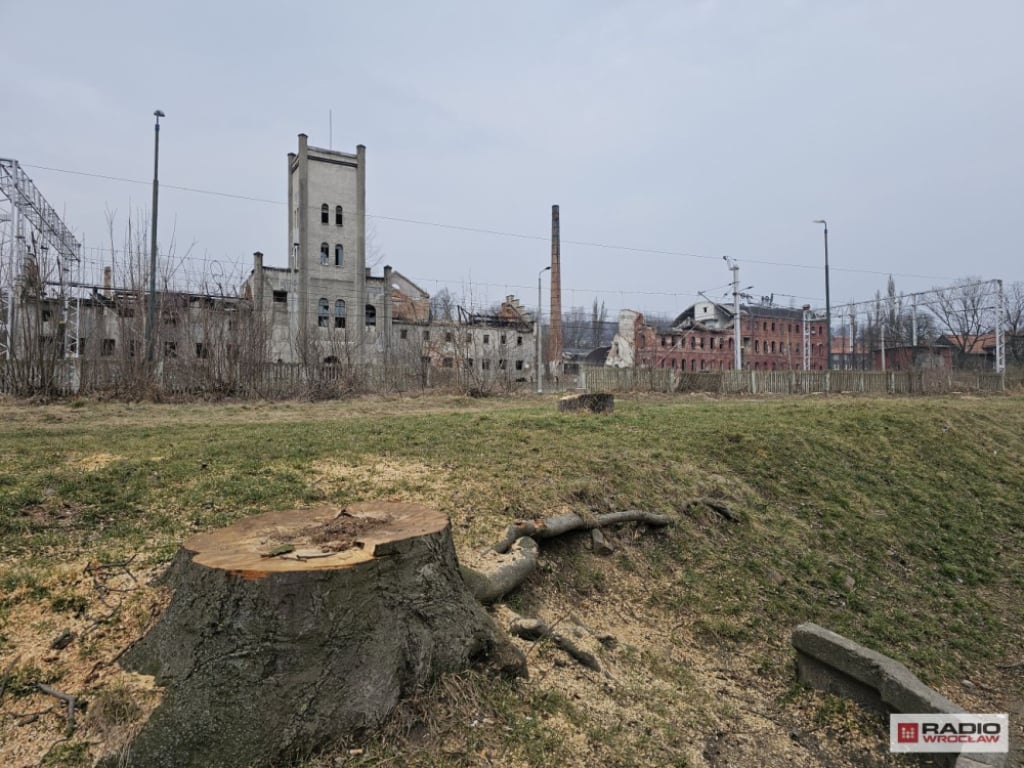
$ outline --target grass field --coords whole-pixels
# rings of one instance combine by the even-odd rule
[[[400,709],[386,729],[307,760],[307,765],[552,766],[903,765],[886,753],[882,720],[843,701],[795,686],[789,637],[793,625],[810,619],[902,661],[922,679],[971,711],[1008,712],[1019,743],[1024,705],[1024,402],[1020,397],[716,399],[697,397],[621,397],[608,417],[559,414],[552,399],[427,398],[281,404],[139,405],[78,402],[42,407],[0,402],[0,765],[89,765],[102,746],[123,740],[160,694],[108,662],[155,620],[167,596],[149,584],[187,536],[260,511],[371,499],[415,500],[449,514],[457,547],[463,554],[486,547],[516,518],[637,508],[670,515],[676,522],[668,531],[621,529],[610,533],[615,553],[601,558],[572,536],[542,545],[542,569],[506,601],[517,612],[554,621],[573,619],[618,638],[602,657],[603,675],[580,667],[549,645],[528,646],[531,678],[515,684],[486,681],[472,673],[448,677]],[[39,681],[90,702],[73,737],[64,740],[64,710],[34,688]],[[691,499],[720,498],[742,519],[732,523]],[[66,630],[75,634],[66,648],[50,646]]]

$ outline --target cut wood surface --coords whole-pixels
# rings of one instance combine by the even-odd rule
[[[273,512],[241,520],[230,527],[196,535],[185,542],[183,548],[193,553],[193,561],[200,565],[225,570],[247,578],[260,578],[270,573],[343,568],[366,562],[376,557],[401,552],[405,542],[418,537],[438,533],[449,525],[445,514],[417,504],[366,502],[344,506],[326,506],[315,509]]]

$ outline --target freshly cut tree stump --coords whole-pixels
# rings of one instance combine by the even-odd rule
[[[485,664],[504,674],[524,674],[525,662],[463,585],[446,515],[412,503],[362,503],[339,507],[271,513],[239,521],[228,528],[194,536],[184,544],[165,577],[174,590],[170,604],[154,629],[121,658],[124,667],[155,677],[165,696],[131,745],[129,755],[110,756],[108,765],[243,768],[286,764],[332,742],[380,724],[400,699],[444,672]]]
[[[559,401],[559,412],[567,412],[611,413],[614,409],[614,395],[609,393],[582,393],[563,396]]]

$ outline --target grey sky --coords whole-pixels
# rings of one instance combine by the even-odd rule
[[[149,205],[149,187],[43,170],[41,166],[145,180],[152,178],[152,111],[162,108],[161,183],[284,201],[286,156],[302,131],[318,146],[328,146],[328,110],[333,110],[333,148],[368,145],[368,207],[385,260],[432,293],[446,285],[482,304],[514,292],[533,305],[538,270],[549,262],[550,204],[561,206],[564,306],[589,305],[596,296],[612,310],[629,307],[670,314],[694,301],[697,289],[722,296],[730,279],[722,254],[739,260],[743,285],[786,304],[824,303],[820,217],[829,219],[833,302],[868,299],[893,271],[899,290],[920,290],[967,275],[1022,280],[1021,216],[1024,199],[1024,43],[1024,4],[1019,0],[758,1],[433,3],[24,2],[0,1],[0,156],[17,158],[97,259],[94,247],[107,245],[103,212],[114,208],[123,227],[130,207]],[[256,249],[274,266],[286,264],[285,206],[162,189],[160,216],[162,250],[176,228],[179,253],[194,240],[197,256],[249,265]],[[536,236],[528,239],[399,222],[394,218]],[[633,251],[578,245],[572,241],[632,247]]]

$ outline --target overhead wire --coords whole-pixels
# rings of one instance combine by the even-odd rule
[[[514,232],[509,231],[366,212],[365,217],[373,219],[477,234],[545,242],[549,240],[548,236]],[[689,252],[562,238],[562,244],[632,253],[710,260],[719,260],[721,256],[711,256]],[[252,202],[277,205],[287,205],[284,201],[188,186],[174,185],[160,182],[161,188]],[[153,182],[124,177],[34,164],[22,163],[23,167],[121,182],[148,185]],[[948,280],[953,278],[943,276],[902,273],[832,265],[830,270],[854,274],[883,275],[916,279]],[[758,259],[740,259],[741,263],[819,271],[823,266],[816,264],[805,264]],[[310,205],[309,209],[316,210],[320,206]]]

